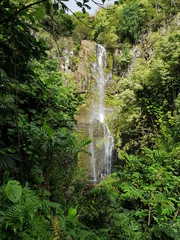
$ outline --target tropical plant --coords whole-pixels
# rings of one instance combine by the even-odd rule
[[[150,21],[151,15],[150,11],[148,11],[149,4],[145,1],[131,1],[131,3],[129,4],[124,4],[122,10],[120,10],[119,17],[119,22],[117,30],[117,33],[119,37],[121,42],[125,41],[126,40],[133,44],[137,42],[140,37],[141,34],[146,32]]]

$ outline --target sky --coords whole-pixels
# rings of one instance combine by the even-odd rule
[[[67,5],[67,6],[72,12],[81,11],[81,8],[78,7],[75,0],[71,0],[67,2],[64,3]],[[90,0],[89,1],[88,5],[91,7],[91,10],[88,10],[86,7],[86,11],[91,15],[94,15],[98,9],[99,7],[94,3]],[[105,2],[105,6],[108,5],[113,5],[113,4],[115,0],[106,0]],[[95,0],[96,2],[101,3],[103,2],[100,0]],[[68,13],[71,14],[70,10]],[[78,1],[82,2],[81,0]]]

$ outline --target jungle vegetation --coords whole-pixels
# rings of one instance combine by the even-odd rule
[[[0,239],[25,240],[119,240],[180,240],[180,90],[180,29],[179,0],[122,0],[107,8],[100,8],[94,17],[86,12],[89,0],[76,3],[83,10],[69,16],[65,3],[60,1],[61,7],[55,2],[48,1],[16,0],[1,0],[0,5],[0,193]],[[87,99],[78,92],[73,74],[68,76],[59,69],[59,60],[65,43],[72,44],[75,55],[71,65],[72,71],[76,69],[79,50],[83,39],[101,43],[107,48],[114,84],[107,94],[106,105],[114,110],[106,119],[114,135],[118,159],[113,173],[95,187],[87,186],[87,174],[78,167],[78,156],[92,140],[85,138],[79,141],[77,137],[75,115],[79,106]]]

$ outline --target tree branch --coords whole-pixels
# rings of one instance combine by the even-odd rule
[[[180,208],[178,208],[174,216],[173,220],[175,220],[177,217],[179,213],[180,209]]]
[[[90,0],[100,8],[108,11],[114,11],[114,9],[109,9],[105,7],[104,8],[104,3],[102,4],[97,2],[93,0]]]
[[[3,24],[9,22],[12,18],[16,16],[23,11],[35,5],[46,1],[47,0],[42,0],[38,1],[34,3],[28,4],[30,5],[25,6],[17,11],[7,18],[1,21],[0,24]]]
[[[148,226],[150,226],[151,222],[151,215],[152,207],[149,203],[149,208],[148,221]]]
[[[73,15],[74,17],[75,15],[75,18],[85,25],[87,27],[90,29],[92,28],[89,26],[79,18],[78,18],[74,12],[69,8],[66,6],[66,7]]]
[[[92,2],[99,6],[103,6],[105,4],[103,3],[99,3],[93,0],[92,1]]]
[[[48,1],[46,0],[41,0],[36,2],[35,2],[23,7],[22,8],[18,10],[14,13],[5,19],[1,21],[0,22],[1,25],[9,22],[9,21],[20,13],[29,8],[40,3]],[[110,9],[108,9],[102,6],[104,4],[99,3],[94,0],[90,0],[99,7],[106,10],[113,11]],[[91,28],[81,20],[75,15],[73,11],[72,11],[66,6],[67,9],[81,22],[89,28]],[[63,4],[60,1],[60,0],[57,1],[61,4]],[[76,0],[74,1],[78,2]]]

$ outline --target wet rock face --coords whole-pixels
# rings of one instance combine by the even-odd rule
[[[90,131],[92,131],[91,133],[93,137],[92,146],[87,147],[86,150],[90,152],[93,156],[94,160],[93,158],[94,163],[93,163],[92,162],[92,158],[85,154],[81,154],[79,157],[79,166],[85,170],[86,170],[90,180],[100,180],[102,174],[105,176],[109,174],[111,172],[107,172],[107,161],[105,157],[105,153],[107,149],[105,143],[106,140],[107,142],[107,136],[105,136],[105,130],[106,130],[102,124],[98,120],[94,120],[91,127],[89,123],[79,123],[78,125],[78,129],[81,133],[82,135],[91,137],[90,135]],[[95,169],[95,175],[94,173],[93,164]],[[93,152],[92,150],[93,147]]]
[[[105,156],[105,149],[106,151],[104,144],[105,139],[104,138],[104,128],[102,124],[97,120],[95,120],[91,125],[89,130],[92,131],[93,139],[92,143],[92,147],[94,150],[93,154],[96,174],[95,179],[96,177],[96,180],[100,179],[102,173],[103,174],[107,174],[105,170],[106,168],[106,164],[104,160]],[[94,177],[93,169],[92,164],[92,159],[90,159],[89,174],[90,181],[91,180],[95,180]],[[91,153],[92,155],[92,152]]]
[[[59,42],[58,57],[59,63],[58,70],[66,73],[71,74],[73,71],[74,70],[73,65],[74,53],[73,48],[74,50],[74,44],[72,39],[70,38],[60,38]]]
[[[83,93],[91,90],[92,83],[93,79],[92,68],[92,62],[95,61],[96,51],[96,47],[95,43],[87,40],[82,40],[80,49],[79,53],[78,53],[73,50],[74,48],[74,44],[72,40],[73,39],[63,39],[61,45],[62,43],[61,50],[61,56],[59,59],[59,70],[69,74],[73,74],[74,75],[74,79],[78,87],[78,91],[79,93]]]
[[[78,89],[80,93],[82,92],[89,91],[91,90],[92,82],[92,77],[93,79],[92,72],[92,63],[94,59],[95,61],[96,48],[95,43],[87,40],[83,40],[81,43],[81,46],[79,54],[79,61],[77,66],[77,70],[75,72],[75,79],[78,86]]]
[[[63,52],[62,55],[63,53],[62,60],[60,65],[60,69],[65,72],[70,74],[72,72],[70,64],[70,60],[73,55],[73,50],[69,49],[66,48]]]

